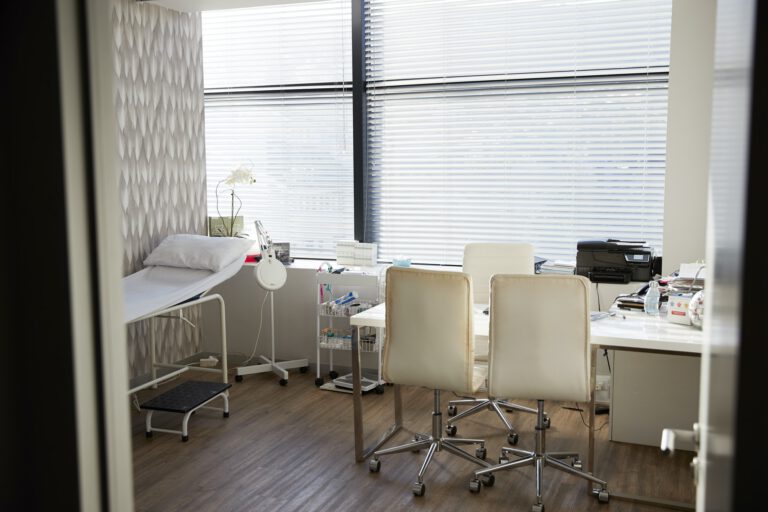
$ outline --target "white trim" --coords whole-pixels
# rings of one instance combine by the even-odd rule
[[[97,245],[98,299],[101,323],[102,359],[100,363],[103,369],[102,389],[104,416],[102,420],[106,435],[107,507],[111,512],[130,511],[134,509],[131,434],[127,388],[128,384],[126,342],[123,305],[122,276],[123,248],[120,234],[121,218],[116,140],[116,118],[114,106],[113,39],[111,15],[114,1],[86,0],[86,10],[92,120],[95,204],[94,209]]]
[[[78,33],[77,4],[72,0],[58,0],[56,7],[61,96],[61,109],[67,225],[67,243],[70,283],[75,400],[75,411],[77,428],[78,478],[81,510],[96,511],[100,509],[100,479],[98,398],[96,393],[95,340],[93,327],[96,323],[92,303],[90,272],[91,268],[89,230],[85,144],[86,136],[83,117],[83,86],[80,73],[83,64],[80,60]]]

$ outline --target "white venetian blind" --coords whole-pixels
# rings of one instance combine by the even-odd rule
[[[642,239],[661,251],[663,212],[668,71],[671,0],[480,0],[471,2],[435,0],[366,0],[366,63],[369,162],[366,201],[366,238],[377,241],[382,260],[401,254],[424,263],[460,263],[464,244],[479,241],[517,241],[534,243],[537,255],[553,259],[575,259],[577,240],[602,237]]]
[[[234,168],[244,165],[252,168],[257,182],[253,185],[236,185],[236,193],[241,199],[246,232],[254,234],[253,220],[260,219],[274,241],[291,243],[291,256],[308,257],[326,257],[335,255],[335,240],[353,238],[354,222],[353,204],[351,70],[351,9],[349,0],[316,0],[311,2],[261,6],[253,8],[203,12],[203,35],[208,216],[230,215],[230,197],[220,190],[217,213],[216,186]]]

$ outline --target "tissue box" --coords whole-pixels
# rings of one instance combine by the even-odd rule
[[[677,293],[668,295],[668,307],[666,319],[671,322],[686,325],[691,325],[691,320],[688,309],[692,296],[690,293]]]

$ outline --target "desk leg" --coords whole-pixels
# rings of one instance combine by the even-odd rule
[[[353,396],[354,432],[355,452],[355,462],[362,462],[372,453],[393,436],[402,427],[402,407],[401,390],[399,385],[394,385],[394,411],[395,421],[380,438],[369,447],[364,448],[364,434],[361,381],[361,367],[359,347],[359,326],[352,326],[351,354],[352,362]]]
[[[595,393],[596,379],[597,357],[597,352],[596,348],[591,348],[590,377],[590,389],[589,416],[588,424],[589,426],[588,449],[587,472],[594,475],[595,465]],[[587,481],[587,492],[592,495],[592,483]]]
[[[359,348],[359,328],[353,325],[352,330],[351,348],[353,392],[354,435],[355,449],[355,458],[358,463],[364,460],[363,449],[364,434],[363,427],[362,393],[361,384],[361,368]]]

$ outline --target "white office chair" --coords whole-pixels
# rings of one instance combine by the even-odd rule
[[[478,477],[490,475],[498,471],[533,465],[536,471],[536,501],[532,508],[533,512],[544,512],[541,492],[544,466],[549,466],[595,483],[600,487],[592,491],[602,503],[609,500],[606,482],[581,470],[578,452],[547,452],[545,447],[544,400],[556,400],[574,402],[587,402],[590,398],[590,360],[589,337],[590,328],[589,281],[581,276],[547,276],[495,275],[491,281],[490,339],[488,384],[491,395],[512,395],[523,398],[534,399],[538,401],[535,450],[531,452],[509,447],[503,447],[499,465],[475,471],[475,478],[470,483],[470,491],[480,491]],[[521,363],[515,372],[509,372],[508,367],[513,362]],[[518,458],[509,462],[509,454]],[[563,459],[571,459],[568,465]]]
[[[471,243],[464,246],[463,271],[469,274],[472,279],[474,302],[478,304],[489,304],[490,280],[494,274],[534,274],[534,250],[532,244],[522,243]],[[504,424],[508,432],[507,440],[511,444],[517,444],[518,435],[504,412],[516,410],[535,414],[537,410],[509,402],[506,398],[495,398],[450,400],[448,411],[449,418],[446,428],[447,435],[455,435],[457,431],[455,423],[461,419],[487,409],[494,411]],[[488,358],[488,346],[486,340],[475,342],[475,358],[478,363],[487,364]],[[471,407],[458,414],[458,405],[467,405]],[[549,418],[545,413],[545,423],[549,427]]]
[[[381,465],[379,456],[402,452],[417,451],[423,447],[428,450],[411,490],[417,497],[425,494],[423,476],[435,453],[444,451],[485,467],[491,467],[485,460],[486,452],[484,441],[479,439],[442,438],[442,420],[440,402],[440,389],[464,393],[475,393],[485,379],[487,368],[475,368],[471,283],[469,276],[463,273],[389,267],[386,277],[386,328],[387,338],[383,354],[383,372],[385,381],[401,385],[423,386],[434,389],[434,403],[431,434],[417,434],[412,442],[400,446],[377,450],[369,461],[370,472],[379,472]],[[474,444],[478,445],[474,456],[460,448],[461,444]],[[493,474],[483,478],[482,484],[493,485]]]

